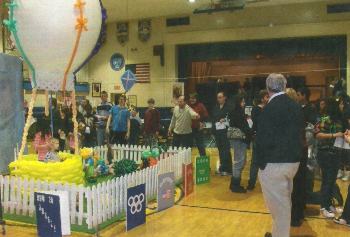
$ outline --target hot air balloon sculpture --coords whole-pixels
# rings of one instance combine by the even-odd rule
[[[36,98],[38,89],[45,90],[47,96],[49,91],[57,92],[62,91],[65,97],[66,92],[71,93],[72,101],[74,130],[75,150],[77,156],[79,152],[78,129],[75,92],[74,87],[74,77],[73,73],[79,69],[94,51],[101,35],[101,28],[106,17],[105,13],[100,0],[12,0],[7,5],[9,9],[9,18],[3,22],[9,30],[19,52],[31,71],[32,96],[29,105],[28,115],[23,132],[21,147],[17,158],[21,159],[26,143],[29,127],[29,122],[32,118],[34,105]]]

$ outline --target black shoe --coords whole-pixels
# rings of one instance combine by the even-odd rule
[[[264,236],[265,237],[272,237],[272,234],[270,232],[266,232]]]
[[[249,191],[253,191],[255,187],[255,185],[249,184],[248,183],[247,190]]]
[[[230,190],[235,193],[245,193],[247,192],[245,188],[240,185],[240,180],[241,182],[240,178],[231,177]]]
[[[240,186],[235,186],[231,188],[231,191],[235,193],[246,193],[247,191],[244,187]]]
[[[292,220],[291,222],[291,226],[294,227],[298,227],[302,226],[303,222],[303,220],[301,219],[297,220]]]

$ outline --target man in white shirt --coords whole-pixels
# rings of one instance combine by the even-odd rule
[[[176,147],[191,147],[192,145],[192,119],[199,119],[200,117],[191,107],[186,104],[184,96],[180,96],[178,99],[178,104],[179,105],[175,106],[169,129],[168,134],[169,136],[173,135],[173,146]]]

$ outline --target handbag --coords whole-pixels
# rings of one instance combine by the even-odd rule
[[[231,140],[234,139],[244,139],[246,138],[245,134],[241,131],[241,129],[234,127],[229,127],[227,131],[227,138]]]

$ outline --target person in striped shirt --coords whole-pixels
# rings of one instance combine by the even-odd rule
[[[102,91],[101,94],[101,104],[97,106],[97,112],[96,116],[97,120],[96,126],[97,138],[97,145],[100,146],[106,144],[106,124],[110,114],[110,112],[112,108],[112,104],[108,102],[108,94],[106,91]]]
[[[59,140],[55,138],[50,138],[49,141],[48,146],[48,150],[50,150],[46,153],[44,161],[47,162],[60,162],[60,159],[57,153],[57,152],[59,149]]]

